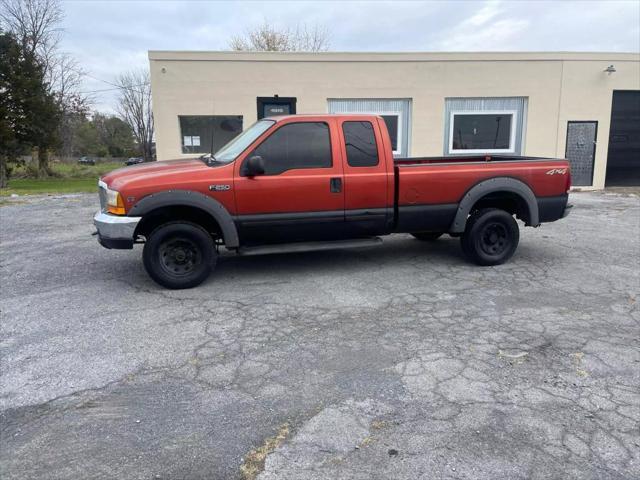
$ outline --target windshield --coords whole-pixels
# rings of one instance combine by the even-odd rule
[[[272,120],[260,120],[229,142],[214,154],[215,161],[221,163],[227,163],[231,162],[240,154],[257,138],[276,122]]]

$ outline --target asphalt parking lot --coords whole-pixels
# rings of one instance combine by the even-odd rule
[[[2,318],[0,403],[2,425],[0,478],[61,479],[90,478],[141,479],[221,479],[232,478],[289,479],[570,479],[638,479],[640,474],[640,198],[631,194],[573,193],[574,210],[567,219],[535,229],[522,229],[520,248],[510,264],[484,269],[465,263],[454,238],[427,245],[402,234],[388,238],[381,247],[364,250],[221,259],[215,272],[203,286],[187,291],[165,291],[147,279],[140,260],[141,251],[108,251],[98,246],[90,222],[98,201],[93,195],[8,200],[0,208],[1,314]]]

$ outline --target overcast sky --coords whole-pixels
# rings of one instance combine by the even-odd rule
[[[327,28],[330,34],[330,49],[337,51],[617,51],[640,52],[640,0],[606,1],[404,1],[383,2],[331,1],[302,2],[298,1],[227,2],[223,1],[109,1],[63,0],[65,15],[62,47],[77,59],[90,76],[86,77],[84,90],[92,91],[108,89],[119,72],[136,67],[147,67],[147,50],[226,50],[230,36],[242,33],[252,26],[267,20],[275,25],[294,26],[298,23],[318,24]],[[115,98],[115,91],[95,92],[95,110],[111,111]]]

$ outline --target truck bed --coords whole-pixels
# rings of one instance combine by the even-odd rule
[[[403,166],[450,163],[469,163],[486,162],[533,161],[556,160],[552,158],[542,157],[534,157],[510,155],[476,155],[472,156],[452,156],[430,157],[403,157],[394,159],[394,164]]]
[[[479,155],[475,156],[399,158],[394,160],[397,186],[396,201],[398,212],[397,231],[447,231],[457,211],[458,207],[469,190],[485,180],[505,178],[518,180],[527,185],[535,196],[540,212],[540,221],[553,221],[561,216],[566,204],[570,178],[566,173],[569,166],[567,160],[536,157]]]

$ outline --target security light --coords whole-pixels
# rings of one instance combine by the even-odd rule
[[[609,74],[607,75],[610,75],[615,72],[616,72],[614,65],[610,65],[603,71]]]

